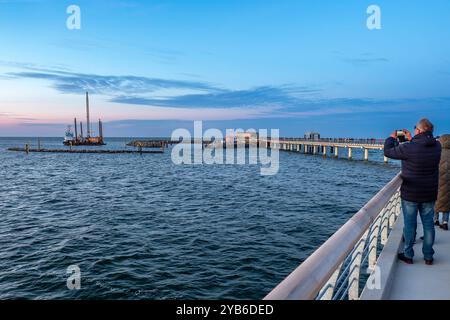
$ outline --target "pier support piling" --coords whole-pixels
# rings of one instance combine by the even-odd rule
[[[365,148],[364,149],[364,161],[368,161],[369,159],[369,149]]]
[[[348,150],[348,159],[351,160],[352,158],[352,148],[349,147]]]
[[[334,154],[335,158],[338,158],[339,156],[339,148],[338,147],[334,147]]]

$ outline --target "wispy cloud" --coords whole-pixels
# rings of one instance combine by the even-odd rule
[[[76,73],[68,71],[48,68],[25,64],[21,67],[27,70],[16,72],[8,72],[4,76],[15,79],[38,79],[50,82],[55,89],[61,93],[81,94],[87,91],[93,93],[107,96],[110,101],[115,103],[152,106],[159,107],[184,108],[235,108],[239,107],[250,108],[295,108],[301,101],[319,93],[320,89],[315,87],[287,85],[271,86],[263,86],[242,90],[230,90],[207,82],[175,79],[167,79],[125,75],[123,76]],[[170,94],[162,94],[161,91],[171,91]],[[12,65],[18,67],[21,65]]]
[[[355,66],[362,66],[383,63],[388,63],[389,59],[382,57],[375,56],[374,54],[370,53],[363,53],[357,56],[347,56],[339,52],[334,51],[336,52],[332,52],[342,61],[351,64]]]
[[[342,60],[345,62],[347,62],[354,65],[364,65],[376,63],[384,63],[389,62],[389,60],[385,58],[343,58]]]
[[[224,90],[211,93],[182,95],[157,99],[153,98],[146,98],[130,96],[120,96],[112,99],[113,102],[131,104],[160,106],[165,107],[198,108],[250,107],[276,106],[285,108],[294,107],[298,104],[299,100],[298,95],[303,94],[308,95],[318,93],[317,89],[306,87],[280,86],[263,86],[245,90]]]
[[[98,50],[100,49],[114,51],[120,50],[117,41],[96,37],[77,39],[69,38],[64,38],[48,43],[55,47],[79,51],[85,51]],[[137,52],[144,57],[148,57],[164,64],[175,64],[179,58],[187,55],[182,51],[173,49],[156,47],[132,42],[120,41],[120,47],[126,47],[128,50]]]
[[[310,86],[280,85],[271,85],[239,90],[226,89],[220,86],[199,80],[193,81],[174,79],[167,79],[125,75],[124,76],[77,73],[53,68],[24,64],[21,71],[15,72],[9,72],[4,75],[10,79],[38,79],[49,82],[59,93],[82,94],[86,91],[105,96],[108,101],[119,104],[145,106],[151,110],[152,119],[203,119],[216,120],[274,118],[303,118],[329,115],[377,112],[381,113],[402,110],[423,109],[431,106],[435,108],[446,107],[450,104],[450,98],[408,99],[393,98],[387,99],[351,98],[336,98],[324,97],[321,88]]]
[[[62,93],[81,93],[85,91],[89,91],[96,94],[109,95],[115,95],[119,93],[126,94],[146,94],[163,89],[183,89],[216,92],[222,90],[205,82],[154,78],[135,76],[123,76],[103,75],[76,73],[60,70],[42,69],[34,68],[35,71],[30,71],[12,72],[6,73],[6,76],[17,78],[39,79],[44,80],[51,81],[55,89]]]

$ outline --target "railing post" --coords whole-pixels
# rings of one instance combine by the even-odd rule
[[[381,217],[381,227],[380,231],[381,235],[381,244],[384,245],[386,244],[388,238],[389,226],[389,214],[392,208],[392,204],[390,201],[387,206],[383,209],[383,213]]]
[[[393,227],[397,218],[400,213],[401,209],[400,198],[400,194],[401,193],[397,192],[394,198],[394,202],[393,206],[392,211],[389,217],[389,229],[391,230]]]
[[[372,270],[375,266],[377,261],[377,256],[378,242],[380,229],[381,219],[377,218],[371,228],[369,242],[368,247],[369,245],[369,249],[368,268]]]
[[[352,261],[350,269],[350,275],[348,281],[349,281],[348,300],[357,300],[359,297],[359,282],[361,265],[362,257],[366,241],[368,234],[368,229],[364,234],[359,243],[356,247],[356,249],[352,256]]]
[[[323,289],[319,294],[320,300],[332,300],[336,285],[336,282],[340,273],[342,267],[342,263],[335,271],[326,284]]]

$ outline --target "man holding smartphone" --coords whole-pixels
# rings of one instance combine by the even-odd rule
[[[422,249],[426,265],[432,265],[434,253],[433,247],[435,238],[434,213],[435,202],[437,198],[439,173],[439,165],[441,154],[441,144],[433,137],[434,125],[427,119],[421,119],[414,128],[414,138],[407,129],[397,130],[385,141],[384,152],[385,156],[392,159],[402,160],[402,174],[403,182],[401,188],[402,209],[404,220],[404,252],[398,254],[398,258],[404,262],[409,264],[413,263],[414,252],[413,247],[416,239],[417,219],[418,212],[422,221],[424,235]],[[407,142],[399,144],[398,137],[401,130],[406,138]]]

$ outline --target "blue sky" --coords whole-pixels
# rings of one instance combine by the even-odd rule
[[[105,134],[112,136],[136,136],[169,135],[174,128],[192,126],[192,120],[205,120],[205,127],[230,128],[279,128],[282,136],[301,136],[303,132],[313,130],[329,137],[384,137],[397,128],[411,128],[420,117],[428,117],[435,123],[438,135],[450,130],[450,2],[445,0],[423,1],[375,1],[355,0],[331,1],[272,0],[182,1],[92,0],[88,1],[34,0],[0,0],[0,136],[60,136],[73,117],[84,118],[84,90],[91,92],[92,118],[101,117],[105,122]],[[382,30],[370,30],[366,27],[367,7],[375,3],[381,8]],[[81,7],[81,30],[66,29],[66,8],[73,3]]]

